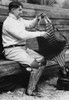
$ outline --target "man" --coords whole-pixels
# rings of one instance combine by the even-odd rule
[[[25,30],[27,29],[25,28],[32,28],[37,24],[39,19],[40,19],[41,15],[37,16],[32,20],[24,20],[24,19],[20,17],[23,13],[23,5],[19,2],[11,2],[9,5],[9,14],[5,21],[4,21],[2,30],[3,34],[2,35],[2,40],[4,41],[2,41],[5,53],[5,57],[8,59],[19,62],[20,64],[24,64],[29,65],[30,68],[33,69],[32,72],[34,74],[30,74],[32,75],[30,76],[34,78],[37,72],[37,74],[38,74],[39,71],[41,67],[45,65],[43,65],[44,63],[44,57],[41,55],[30,49],[26,47],[26,40],[29,39],[39,37],[48,37],[49,34],[44,31],[40,32],[40,31],[33,32]],[[27,90],[27,94],[32,95],[33,91],[33,86],[31,89],[31,84],[34,84],[32,83],[30,83],[31,82],[30,80],[28,88]],[[34,82],[35,85],[36,85],[37,82],[38,82],[38,78],[37,80],[36,78],[37,81],[36,82]],[[39,77],[41,76],[39,75],[38,75],[36,76]],[[35,88],[35,87],[34,85],[34,90]],[[34,72],[35,70],[35,74]]]

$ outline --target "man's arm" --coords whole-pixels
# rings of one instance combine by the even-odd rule
[[[25,27],[28,28],[33,28],[37,25],[39,20],[45,16],[42,12],[41,14],[37,15],[33,20],[24,20]]]
[[[32,20],[24,20],[25,27],[28,28],[33,28],[37,25],[38,21],[38,18],[36,17]]]
[[[15,24],[11,22],[10,22],[8,26],[7,27],[3,26],[3,29],[7,31],[7,33],[15,38],[20,39],[27,39],[34,38],[38,37],[43,36],[47,33],[43,31],[43,32],[38,31],[34,32],[31,32],[26,30],[19,27]]]

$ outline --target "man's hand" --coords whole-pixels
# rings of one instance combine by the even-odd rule
[[[47,32],[43,31],[42,30],[41,35],[42,37],[47,38],[51,35]]]
[[[38,21],[39,20],[44,18],[46,16],[44,15],[46,14],[42,13],[38,15],[37,16]]]
[[[44,13],[40,13],[37,17],[45,18],[43,17],[45,17],[45,14]]]

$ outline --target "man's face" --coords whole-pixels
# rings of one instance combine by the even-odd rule
[[[23,10],[22,6],[18,6],[20,7],[16,9],[13,9],[13,14],[18,18],[22,15],[23,11]]]

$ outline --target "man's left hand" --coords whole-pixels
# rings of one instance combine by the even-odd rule
[[[41,14],[37,15],[37,19],[39,20],[45,17],[45,14],[43,13],[39,13]]]

